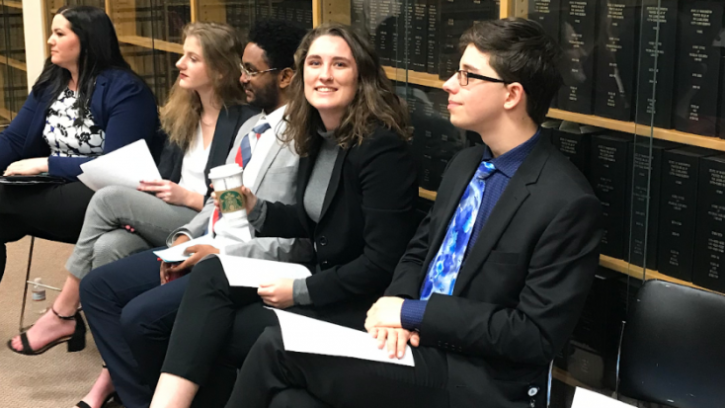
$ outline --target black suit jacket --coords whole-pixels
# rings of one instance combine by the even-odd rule
[[[211,183],[208,177],[210,169],[225,164],[229,153],[234,143],[237,134],[242,124],[250,118],[261,111],[248,105],[234,105],[220,110],[204,174],[205,182],[208,187]],[[185,151],[167,139],[158,167],[162,178],[176,183],[180,182],[183,160]],[[212,190],[208,188],[205,199],[211,194]]]
[[[335,162],[328,188],[324,198],[320,220],[317,224],[309,218],[304,207],[304,194],[316,160],[316,153],[300,159],[296,205],[268,203],[266,218],[260,234],[288,238],[311,238],[315,244],[317,264],[312,276],[307,279],[308,290],[315,309],[327,307],[340,311],[351,306],[341,306],[341,302],[356,302],[355,308],[364,313],[389,284],[392,278],[392,273],[416,228],[414,204],[418,194],[416,169],[407,144],[390,130],[379,128],[361,144],[340,151]],[[363,326],[358,316],[357,326]]]
[[[537,392],[533,399],[537,407],[545,407],[547,377],[549,364],[572,332],[584,303],[598,264],[601,232],[599,203],[583,175],[543,136],[508,184],[461,267],[452,296],[434,294],[428,302],[420,330],[421,345],[445,350],[448,363],[451,407],[482,407],[499,408],[530,407],[529,391],[535,388]],[[464,150],[452,160],[444,176],[434,206],[419,228],[396,269],[393,281],[387,291],[386,295],[417,299],[430,262],[439,249],[451,219],[463,193],[481,161],[484,145]]]

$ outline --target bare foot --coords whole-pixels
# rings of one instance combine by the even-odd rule
[[[30,346],[33,350],[37,350],[58,339],[72,335],[74,333],[76,324],[74,320],[64,320],[60,319],[50,310],[38,319],[38,321],[27,331],[27,335]],[[22,343],[19,335],[13,338],[11,343],[13,348],[18,351],[22,351]]]
[[[106,400],[115,390],[108,370],[104,368],[90,391],[82,400],[92,408],[101,408]]]

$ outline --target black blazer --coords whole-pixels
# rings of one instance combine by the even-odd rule
[[[343,309],[338,302],[360,301],[360,308],[367,308],[381,295],[392,279],[392,273],[416,227],[414,205],[418,193],[416,169],[407,144],[390,130],[378,128],[364,143],[339,151],[324,200],[319,223],[315,223],[308,217],[303,204],[304,194],[316,160],[316,153],[300,159],[296,205],[268,203],[266,217],[260,235],[290,238],[311,238],[315,244],[317,264],[312,276],[307,279],[308,290],[315,308],[334,305],[334,309]]]
[[[598,264],[601,233],[600,205],[585,177],[543,136],[510,181],[461,267],[452,296],[434,294],[429,300],[420,330],[421,345],[439,348],[447,355],[451,407],[522,408],[531,406],[530,390],[536,388],[535,406],[544,408],[549,364],[572,332],[583,306]],[[392,285],[386,290],[386,295],[417,299],[430,262],[437,252],[446,233],[449,222],[465,189],[480,163],[484,147],[478,146],[463,150],[450,164],[444,175],[434,206],[423,221],[396,269]]]
[[[205,182],[208,187],[211,183],[208,177],[210,169],[225,164],[229,153],[234,143],[237,134],[242,124],[254,115],[258,114],[259,110],[248,105],[234,105],[221,110],[218,118],[204,174]],[[162,178],[176,183],[180,181],[183,160],[185,153],[179,146],[167,140],[162,152],[158,167]],[[208,188],[205,198],[210,196],[212,189]]]

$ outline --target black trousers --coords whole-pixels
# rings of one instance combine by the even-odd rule
[[[94,192],[79,181],[65,184],[46,184],[26,186],[0,185],[0,279],[5,268],[6,260],[5,244],[22,239],[25,235],[30,235],[40,238],[68,243],[76,243],[82,227],[87,206]]]
[[[235,371],[241,367],[250,350],[265,328],[279,325],[276,315],[265,307],[257,298],[250,301],[250,288],[231,288],[218,258],[211,258],[195,266],[177,314],[163,366],[161,371],[185,378],[201,386],[200,395],[207,388],[217,388],[219,383],[226,384],[224,402],[231,392],[236,372],[224,380],[219,379],[219,372]],[[366,313],[374,300],[370,298],[324,308],[304,307],[291,307],[289,311],[362,330]]]
[[[385,408],[442,408],[449,407],[449,394],[447,388],[447,362],[445,352],[431,347],[412,348],[416,367],[411,367],[354,359],[285,351],[280,328],[268,328],[260,337],[250,352],[237,378],[233,393],[226,408],[266,408],[270,407],[321,408],[325,407],[366,408],[370,407]]]

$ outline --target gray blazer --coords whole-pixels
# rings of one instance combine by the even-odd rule
[[[278,140],[270,149],[265,158],[252,191],[260,198],[270,202],[281,202],[287,204],[294,204],[296,200],[296,181],[299,162],[299,158],[293,151],[293,146],[285,146]],[[313,262],[314,256],[314,250],[309,239],[260,238],[255,236],[255,231],[250,224],[250,229],[253,239],[247,242],[230,245],[224,248],[224,254],[229,255],[286,262],[305,263]],[[167,239],[167,245],[171,246],[176,238],[181,234],[187,235],[191,238],[197,238],[204,234],[214,210],[214,200],[210,197],[205,204],[204,208],[187,224],[173,231]],[[234,163],[236,154],[242,139],[257,123],[262,114],[258,114],[246,121],[240,128],[226,162],[228,164]],[[277,127],[276,134],[281,135],[287,124],[282,120]]]

